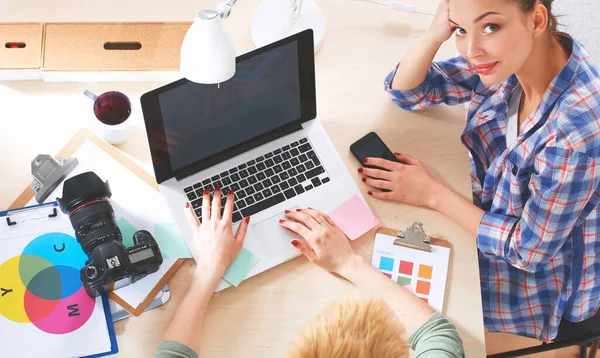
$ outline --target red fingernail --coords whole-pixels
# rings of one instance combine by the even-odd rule
[[[296,209],[297,212],[301,212],[303,210],[301,209]]]
[[[367,179],[363,177],[362,180],[364,182],[368,181],[367,180]]]
[[[362,161],[365,163],[369,162],[368,161],[368,159],[366,158]]]
[[[230,190],[228,194],[229,195],[233,196],[234,195],[234,191],[232,190]]]
[[[372,196],[374,194],[370,191],[369,190],[368,195]]]
[[[363,172],[363,168],[358,168],[358,172],[361,173]]]
[[[402,154],[395,152],[397,153],[393,153],[396,155],[400,155]]]
[[[244,219],[247,224],[250,220],[250,217],[249,216]]]
[[[285,214],[289,214],[291,212],[289,210],[285,210]]]
[[[216,187],[215,190],[215,191],[219,191],[222,189],[220,187]]]
[[[294,247],[298,247],[299,243],[298,241],[294,239],[294,240],[291,241],[291,243]]]
[[[188,208],[189,208],[189,202],[186,202],[185,207]]]
[[[207,189],[204,190],[204,195],[209,195],[210,193],[211,192]]]
[[[286,221],[284,220],[279,220],[279,223],[283,223]]]

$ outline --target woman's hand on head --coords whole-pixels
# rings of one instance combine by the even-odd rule
[[[366,158],[364,163],[370,166],[378,167],[382,169],[358,168],[359,173],[363,176],[362,181],[374,189],[383,189],[390,190],[386,192],[374,190],[369,191],[369,195],[381,200],[392,200],[416,206],[423,207],[434,208],[437,194],[441,184],[433,179],[423,164],[411,156],[395,153],[396,157],[401,163],[394,162],[378,158]]]
[[[203,275],[209,274],[221,277],[227,267],[234,261],[243,245],[248,226],[249,217],[244,218],[238,228],[236,235],[233,234],[232,227],[232,217],[234,202],[234,192],[230,191],[227,195],[227,198],[222,217],[221,214],[221,199],[222,193],[220,188],[216,188],[213,194],[212,203],[209,190],[204,190],[202,205],[202,222],[199,222],[192,208],[187,204],[186,213],[193,232],[193,239],[195,255],[197,259],[197,272]]]
[[[452,35],[454,31],[454,27],[449,21],[449,0],[441,0],[433,20],[427,32],[427,36],[433,40],[441,43],[447,41]]]
[[[312,262],[328,271],[340,274],[346,264],[356,255],[351,247],[348,239],[342,231],[327,214],[317,210],[309,208],[303,210],[299,209],[296,211],[286,211],[286,216],[292,220],[285,220],[280,221],[281,226],[295,233],[305,240],[295,239],[290,242],[295,246]]]

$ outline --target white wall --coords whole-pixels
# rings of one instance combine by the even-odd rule
[[[559,18],[559,23],[564,25],[561,29],[569,34],[579,41],[583,43],[586,48],[590,53],[596,65],[600,67],[600,0],[555,0],[553,6],[553,13],[557,15],[565,15]]]

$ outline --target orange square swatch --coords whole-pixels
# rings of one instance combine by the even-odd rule
[[[429,295],[430,289],[430,282],[423,281],[419,280],[417,283],[416,289],[416,293],[425,295]]]
[[[419,265],[419,271],[418,275],[420,278],[431,279],[432,277],[432,270],[433,270],[432,266],[424,265]]]

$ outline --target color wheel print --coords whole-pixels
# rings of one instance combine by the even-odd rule
[[[63,233],[48,233],[37,237],[26,246],[21,255],[13,257],[3,263],[0,267],[0,314],[13,322],[22,323],[31,323],[44,332],[52,334],[64,334],[72,332],[84,325],[91,316],[94,310],[96,299],[88,296],[80,281],[79,271],[85,264],[87,257],[74,237]]]

